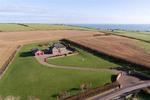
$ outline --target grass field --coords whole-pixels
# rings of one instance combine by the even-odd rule
[[[32,28],[23,26],[16,24],[0,24],[0,30],[1,32],[10,31],[25,31],[32,30]]]
[[[72,29],[85,30],[86,29],[86,30],[88,29],[84,28],[74,26],[60,25],[55,25],[41,24],[27,24],[28,26],[36,30],[63,30],[67,29],[74,30]]]
[[[78,89],[82,83],[92,83],[92,87],[104,85],[105,84],[111,82],[111,78],[113,74],[109,72],[97,72],[83,71],[71,70],[57,69],[49,68],[45,66],[39,64],[34,57],[30,56],[24,57],[19,56],[24,52],[26,52],[32,48],[38,46],[34,44],[30,45],[27,45],[23,47],[19,53],[18,52],[14,60],[10,66],[9,67],[7,71],[0,81],[0,95],[4,97],[9,95],[14,96],[20,96],[21,98],[21,100],[27,100],[27,97],[30,96],[34,96],[41,99],[42,100],[55,100],[56,98],[55,96],[61,91],[68,90],[72,95],[80,91],[73,88],[77,88]]]
[[[56,25],[42,24],[0,24],[0,32],[4,32],[15,31],[27,31],[42,30],[66,30],[64,29],[69,30],[76,30],[74,29],[83,30],[88,30],[90,29],[73,26],[61,25]]]
[[[120,65],[115,64],[103,59],[92,54],[87,52],[88,51],[85,51],[79,48],[76,48],[79,53],[80,54],[64,57],[52,59],[50,59],[47,61],[51,64],[57,65],[70,66],[81,67],[85,67],[100,68],[111,68],[119,66]]]
[[[120,35],[131,37],[143,40],[150,41],[150,32],[138,32],[126,31],[116,30],[113,32],[112,32],[108,30],[102,30],[102,32],[107,32]]]

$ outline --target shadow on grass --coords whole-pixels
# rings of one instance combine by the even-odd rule
[[[51,97],[56,98],[59,94],[58,93],[56,94],[51,95]]]
[[[30,57],[35,55],[31,52],[21,52],[19,56],[22,57]]]
[[[68,91],[80,91],[80,88],[73,88]]]
[[[117,75],[112,75],[111,77],[111,81],[114,82],[116,81]]]

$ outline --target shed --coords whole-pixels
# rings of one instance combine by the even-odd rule
[[[39,50],[36,52],[35,51],[35,56],[43,56],[44,54],[44,52]]]

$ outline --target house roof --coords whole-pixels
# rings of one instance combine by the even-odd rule
[[[53,47],[58,48],[64,48],[65,46],[63,44],[59,43],[55,43],[54,42]]]

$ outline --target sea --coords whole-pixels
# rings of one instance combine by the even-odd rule
[[[92,28],[104,30],[120,30],[135,31],[139,31],[150,32],[150,24],[73,24],[71,25],[77,26],[89,28]]]

